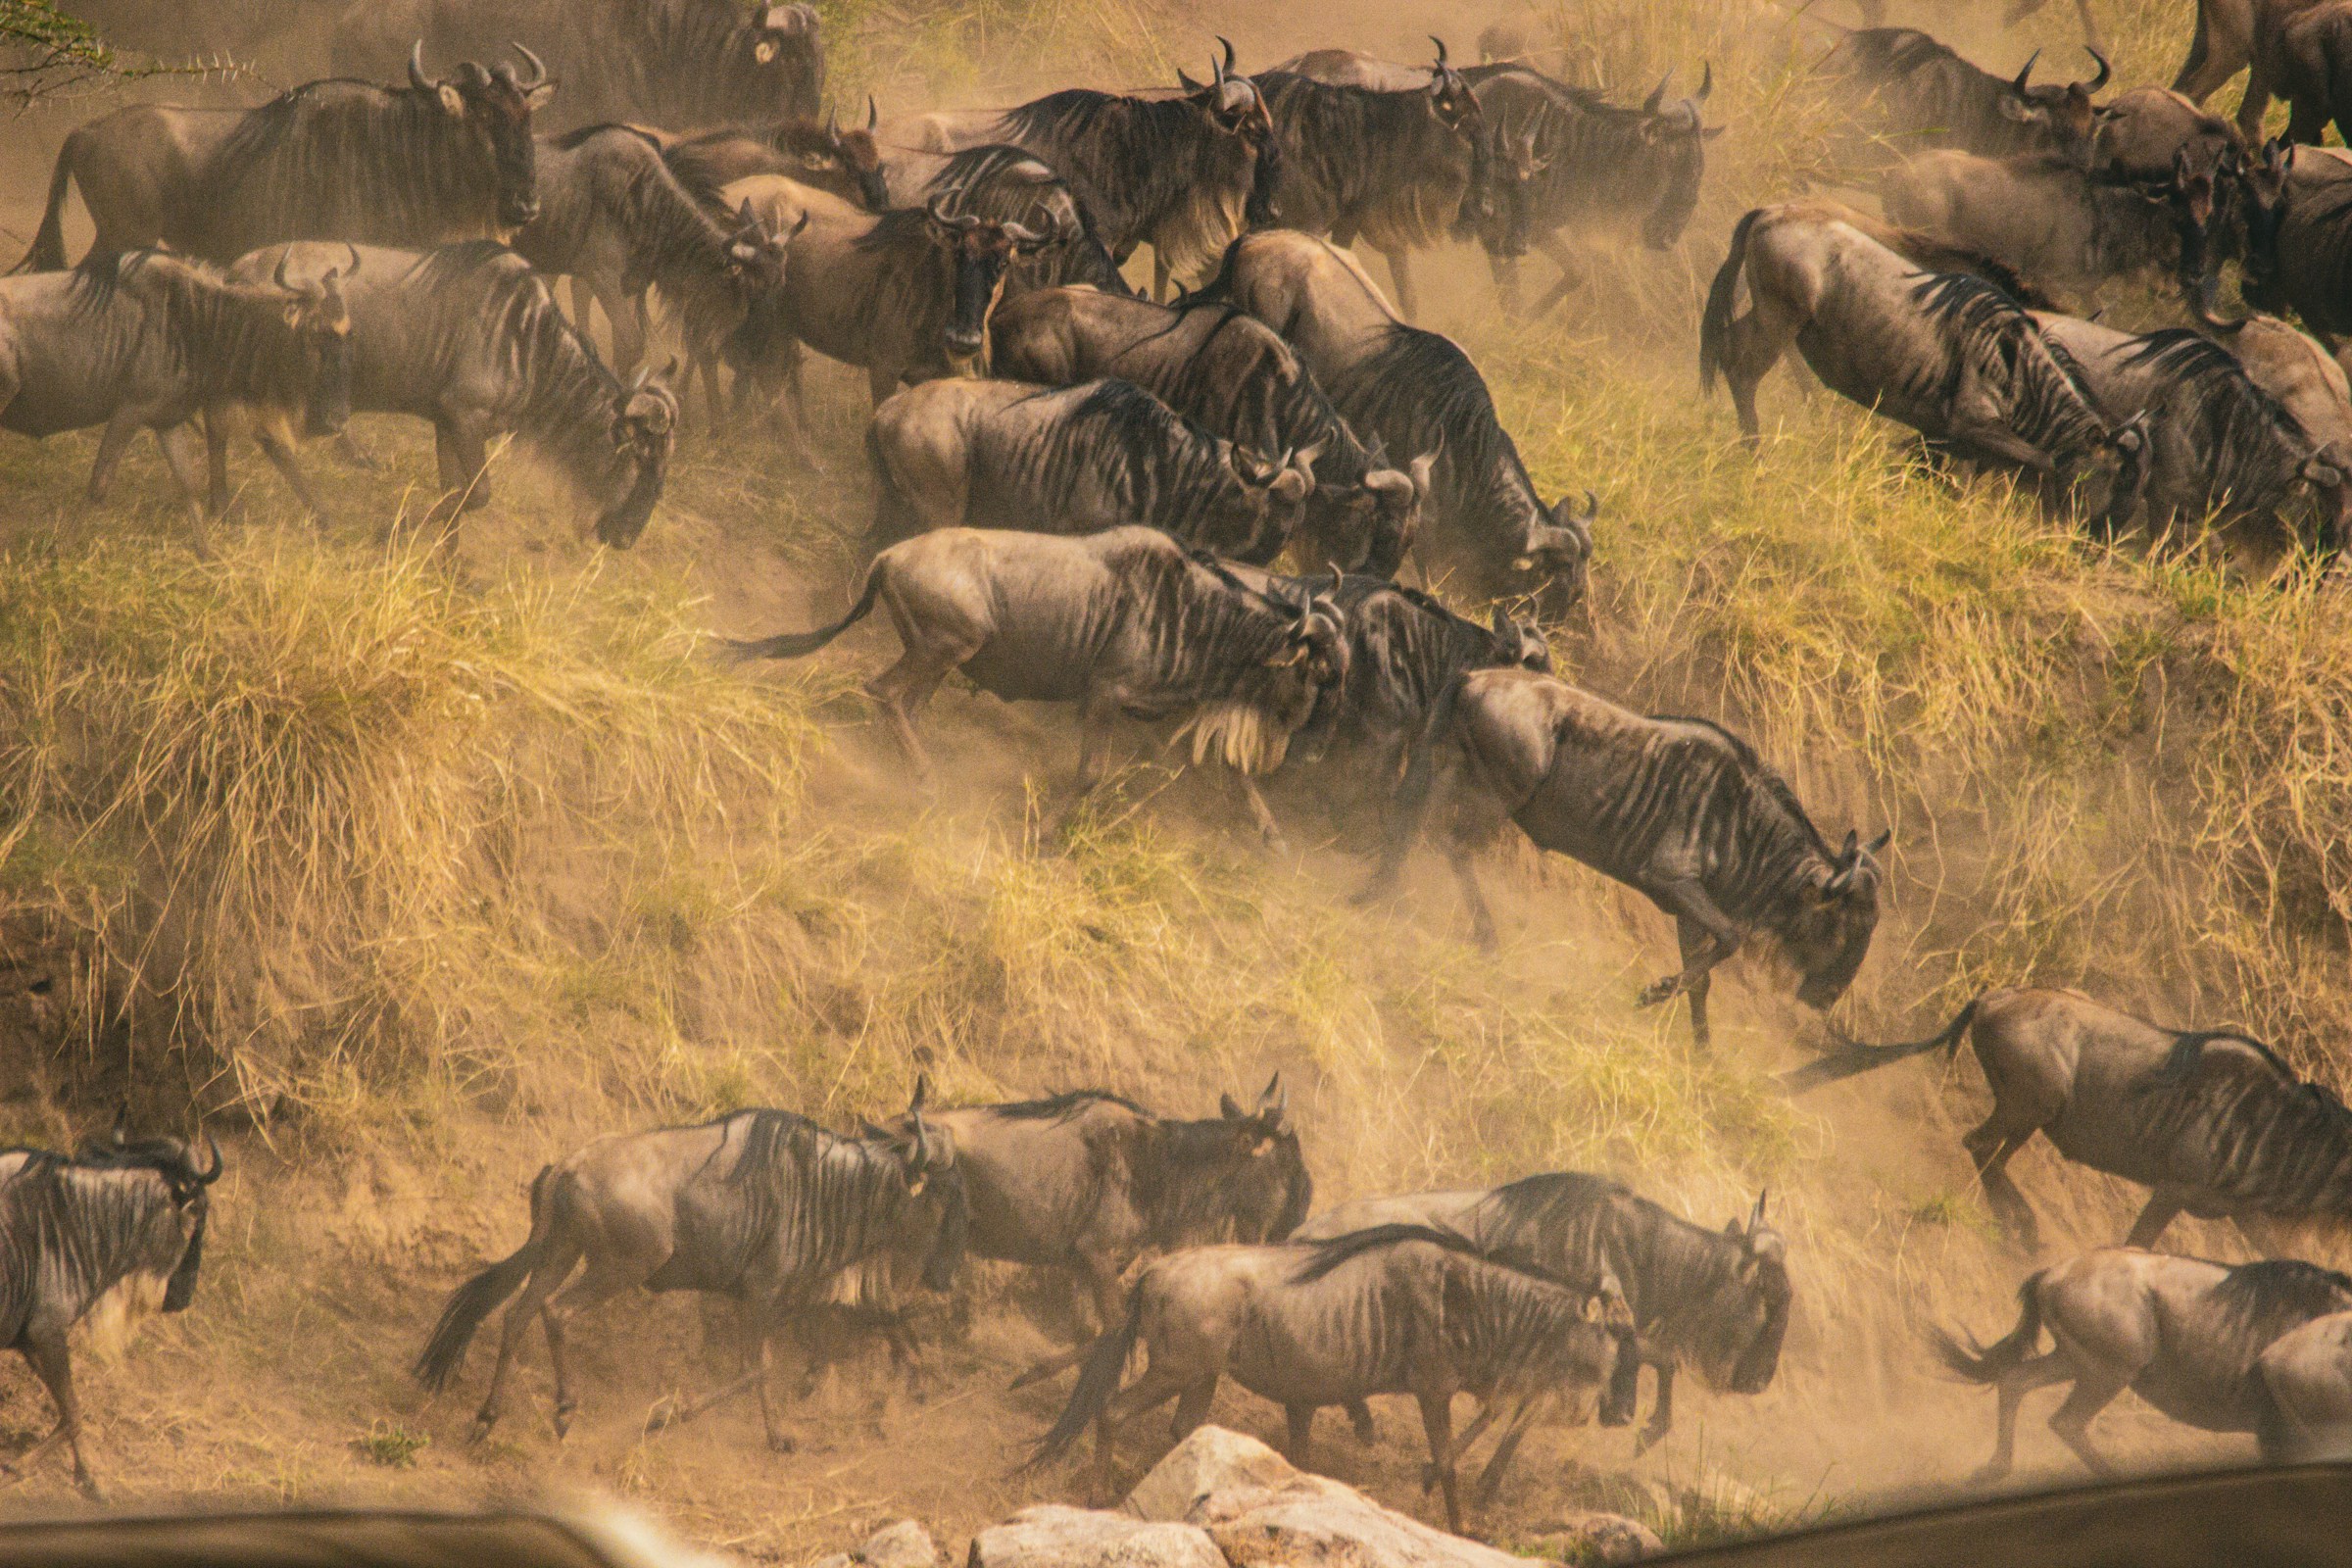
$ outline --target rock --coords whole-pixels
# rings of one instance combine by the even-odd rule
[[[1340,1482],[1299,1472],[1261,1442],[1205,1425],[1171,1451],[1137,1487],[1126,1504],[1139,1518],[1176,1518],[1204,1527],[1231,1568],[1525,1568],[1525,1560],[1436,1529],[1373,1502]]]
[[[939,1568],[939,1549],[928,1532],[917,1522],[906,1518],[873,1536],[852,1555],[857,1563],[868,1568]]]
[[[967,1568],[1227,1568],[1224,1560],[1206,1531],[1185,1523],[1139,1521],[1125,1514],[1054,1505],[1028,1507],[1008,1521],[978,1533],[972,1543]]]
[[[1565,1515],[1518,1543],[1525,1549],[1565,1562],[1612,1564],[1630,1562],[1664,1551],[1664,1543],[1652,1530],[1638,1521],[1615,1513],[1582,1511]]]

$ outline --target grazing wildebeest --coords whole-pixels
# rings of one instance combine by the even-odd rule
[[[574,322],[587,331],[589,298],[602,305],[612,328],[614,368],[625,373],[642,362],[645,348],[644,294],[657,286],[674,313],[688,353],[689,382],[698,368],[706,375],[712,422],[719,418],[718,368],[728,339],[782,288],[790,230],[769,230],[753,211],[739,207],[720,222],[675,177],[653,139],[628,126],[602,125],[542,141],[539,151],[540,213],[514,237],[514,249],[542,273],[572,278]]]
[[[1889,169],[1879,183],[1880,202],[1889,221],[1966,250],[1996,257],[2023,275],[2045,284],[2089,292],[2112,279],[2166,272],[2189,293],[2199,289],[2207,270],[2204,249],[2216,198],[2213,172],[2179,169],[2162,180],[2129,183],[2092,179],[2076,161],[2045,154],[2000,159],[1948,150],[1923,153]]]
[[[2101,1005],[2075,992],[2023,989],[1989,991],[1968,1004],[1942,1032],[1928,1040],[1895,1047],[1846,1046],[1787,1076],[1794,1092],[1969,1040],[1994,1096],[1993,1109],[1964,1139],[1988,1203],[2015,1240],[2031,1251],[2040,1245],[2034,1211],[2005,1170],[2008,1160],[2039,1131],[2068,1159],[2153,1189],[2128,1235],[2127,1246],[2150,1247],[2179,1213],[2232,1221],[2269,1251],[2268,1222],[2352,1214],[2352,1116],[2330,1091],[2301,1078],[2267,1046],[2235,1031],[2172,1031]]]
[[[198,549],[204,549],[202,498],[192,418],[218,401],[247,404],[273,434],[339,432],[350,413],[351,356],[345,290],[353,269],[340,248],[335,261],[299,287],[287,284],[283,268],[258,269],[250,279],[223,275],[202,263],[161,251],[93,255],[73,270],[0,277],[0,428],[39,438],[64,431],[103,425],[87,490],[91,502],[103,501],[115,467],[138,429],[153,430],[180,494],[195,515]]]
[[[2352,454],[2352,386],[2343,368],[2308,335],[2276,317],[2258,314],[2237,319],[2222,321],[2205,315],[2203,327],[2241,364],[2252,380],[2286,408],[2318,448]]]
[[[1054,238],[1054,244],[1018,257],[1007,278],[1007,295],[1039,287],[1083,284],[1112,295],[1130,296],[1134,293],[1099,235],[1094,219],[1069,182],[1035,154],[1009,144],[980,144],[948,155],[893,150],[884,173],[895,205],[920,207],[936,202],[953,211],[996,221],[1013,221]]]
[[[423,254],[360,247],[360,278],[344,277],[343,296],[350,321],[351,408],[362,412],[411,415],[434,424],[446,525],[488,501],[487,452],[491,439],[510,432],[555,466],[595,512],[595,530],[604,543],[622,550],[635,543],[663,490],[677,416],[676,397],[642,368],[625,384],[613,376],[555,303],[545,282],[512,250],[479,240]],[[259,274],[283,263],[299,277],[341,260],[345,248],[307,244],[257,253],[234,271]],[[215,505],[225,500],[227,444],[241,426],[234,408],[218,406],[208,420]],[[325,510],[283,442],[258,431],[265,452],[315,514]]]
[[[497,1422],[508,1370],[532,1317],[541,1319],[553,1367],[556,1433],[566,1433],[576,1405],[567,1382],[564,1326],[575,1313],[631,1289],[701,1292],[732,1299],[740,1315],[748,1375],[755,1373],[767,1442],[781,1451],[792,1446],[776,1425],[765,1375],[774,1334],[867,1260],[899,1249],[922,1252],[922,1282],[933,1291],[949,1290],[960,1266],[969,1213],[952,1141],[928,1130],[919,1085],[903,1134],[870,1129],[859,1139],[840,1137],[792,1112],[747,1109],[701,1125],[610,1136],[541,1169],[530,1186],[530,1236],[514,1253],[480,1271],[453,1292],[413,1370],[435,1393],[454,1377],[480,1323],[510,1296],[497,1362],[474,1425],[477,1440]]]
[[[1154,296],[1165,299],[1170,281],[1214,258],[1243,228],[1274,220],[1269,199],[1279,172],[1280,146],[1265,103],[1250,78],[1233,73],[1233,47],[1227,43],[1207,84],[1180,74],[1181,96],[1125,95],[1070,88],[1002,113],[925,116],[910,140],[925,151],[950,152],[984,143],[1009,143],[1035,154],[1069,181],[1097,225],[1097,232],[1116,263],[1123,264],[1139,245],[1150,244],[1154,252]]]
[[[2004,1478],[2013,1467],[2016,1421],[2025,1394],[2059,1382],[2073,1385],[2048,1426],[2095,1475],[2117,1473],[2088,1438],[2088,1424],[2127,1388],[2177,1422],[2213,1432],[2256,1432],[2265,1414],[2256,1362],[2280,1336],[2313,1320],[2352,1308],[2352,1278],[2295,1259],[2230,1265],[2125,1248],[2096,1250],[2031,1274],[2020,1289],[2020,1320],[2007,1337],[1981,1348],[1935,1330],[1932,1340],[1943,1364],[1967,1381],[1997,1388],[1996,1445],[1990,1460],[1972,1478],[1982,1485]],[[2049,1352],[2037,1348],[2045,1327],[2054,1343]]]
[[[1302,543],[1315,564],[1390,577],[1396,569],[1417,523],[1431,465],[1423,463],[1420,480],[1374,459],[1291,347],[1266,324],[1227,305],[1195,304],[1179,309],[1089,289],[1052,287],[1006,300],[991,318],[991,366],[996,374],[1058,387],[1113,376],[1139,386],[1184,416],[1235,444],[1264,454],[1314,449],[1314,480],[1303,520]]]
[[[1466,74],[1481,105],[1488,142],[1483,158],[1488,193],[1472,206],[1477,229],[1506,310],[1519,308],[1518,264],[1531,246],[1543,250],[1561,274],[1536,312],[1544,315],[1582,284],[1587,272],[1575,244],[1582,237],[1636,237],[1650,250],[1668,250],[1677,242],[1696,209],[1704,173],[1704,144],[1725,128],[1705,126],[1702,106],[1712,90],[1711,65],[1694,96],[1670,103],[1664,97],[1671,74],[1637,107],[1616,106],[1595,92],[1567,86],[1521,66],[1471,69]]]
[[[852,611],[831,627],[731,645],[744,658],[794,658],[816,652],[883,602],[905,645],[900,661],[868,684],[910,759],[929,772],[911,718],[954,669],[1004,700],[1076,702],[1080,709],[1079,792],[1099,783],[1104,738],[1116,714],[1154,721],[1181,718],[1196,764],[1215,755],[1230,769],[1262,835],[1279,834],[1250,775],[1279,766],[1295,733],[1346,675],[1348,647],[1338,612],[1325,597],[1275,596],[1247,586],[1211,559],[1195,555],[1156,528],[1123,527],[1076,538],[957,527],[922,535],[883,551],[868,567]]]
[[[2136,425],[2110,426],[2020,304],[1974,276],[1926,272],[1843,222],[1823,222],[1803,209],[1763,208],[1743,216],[1710,290],[1699,333],[1702,386],[1710,391],[1719,372],[1728,383],[1743,435],[1753,447],[1761,433],[1754,401],[1756,386],[1792,343],[1824,384],[1860,405],[1918,430],[1933,452],[2018,470],[2067,487],[2082,515],[2109,526],[2119,526],[2136,508],[2146,441]],[[1746,315],[1735,315],[1739,288],[1744,280],[1751,300]]]
[[[1479,100],[1447,60],[1442,40],[1436,63],[1425,80],[1395,88],[1338,79],[1311,57],[1259,74],[1255,81],[1274,122],[1282,153],[1271,204],[1286,227],[1330,236],[1342,247],[1360,237],[1387,258],[1402,314],[1417,315],[1409,265],[1410,251],[1432,246],[1466,227],[1465,204],[1484,194],[1483,161],[1488,143]]]
[[[1673,1389],[1679,1367],[1690,1364],[1708,1385],[1746,1396],[1761,1393],[1776,1375],[1792,1298],[1783,1237],[1766,1223],[1763,1193],[1743,1224],[1736,1216],[1721,1232],[1693,1224],[1612,1180],[1581,1172],[1533,1175],[1492,1190],[1439,1191],[1344,1204],[1306,1221],[1294,1235],[1298,1242],[1319,1242],[1397,1222],[1427,1226],[1463,1239],[1482,1254],[1510,1267],[1564,1281],[1609,1280],[1621,1296],[1640,1339],[1639,1361],[1656,1369],[1653,1416],[1638,1437],[1638,1453],[1671,1431]],[[1498,1446],[1481,1483],[1480,1505],[1488,1503],[1518,1444],[1518,1433],[1509,1433]],[[1634,1416],[1635,1389],[1624,1390],[1626,1419]]]
[[[1564,1400],[1581,1425],[1607,1394],[1604,1421],[1623,1417],[1627,1367],[1639,1353],[1639,1340],[1623,1322],[1609,1322],[1607,1292],[1573,1288],[1489,1260],[1461,1239],[1428,1227],[1397,1224],[1314,1245],[1189,1249],[1150,1264],[1136,1281],[1124,1320],[1089,1353],[1068,1405],[1039,1446],[1032,1463],[1048,1463],[1068,1449],[1091,1422],[1098,1428],[1098,1461],[1108,1485],[1116,1426],[1176,1398],[1173,1437],[1180,1442],[1205,1418],[1218,1384],[1225,1376],[1286,1409],[1290,1460],[1306,1467],[1315,1411],[1384,1394],[1411,1394],[1419,1403],[1436,1480],[1443,1490],[1450,1530],[1464,1529],[1455,1471],[1461,1449],[1451,1426],[1451,1398],[1466,1392],[1482,1402],[1476,1432],[1500,1415],[1515,1430],[1542,1404]],[[1140,1343],[1148,1364],[1133,1387],[1119,1387],[1129,1357]]]
[[[1549,676],[1520,667],[1471,671],[1441,697],[1409,764],[1384,858],[1367,898],[1392,888],[1441,783],[1451,818],[1446,849],[1482,944],[1494,944],[1494,921],[1476,878],[1473,853],[1508,819],[1540,848],[1564,854],[1644,894],[1677,922],[1683,967],[1642,992],[1643,1006],[1688,994],[1694,1041],[1709,1043],[1706,1004],[1712,970],[1755,935],[1769,937],[1799,975],[1797,999],[1824,1011],[1844,995],[1867,954],[1879,914],[1880,862],[1889,832],[1863,846],[1853,831],[1833,851],[1783,780],[1745,743],[1706,719],[1638,715]]]
[[[1422,511],[1421,560],[1431,571],[1454,570],[1467,591],[1486,598],[1534,593],[1555,614],[1579,603],[1586,589],[1595,506],[1580,512],[1568,497],[1549,507],[1541,501],[1517,448],[1497,418],[1487,384],[1469,359],[1451,339],[1402,323],[1353,258],[1311,236],[1277,230],[1247,234],[1230,247],[1219,274],[1200,297],[1237,306],[1289,340],[1352,429],[1391,455],[1437,454]]]
[[[927,381],[891,397],[876,411],[868,441],[877,496],[875,519],[866,541],[869,554],[924,531],[954,527],[1017,529],[1078,535],[1144,521],[1200,550],[1259,564],[1287,547],[1313,488],[1312,454],[1255,455],[1210,433],[1125,380],[1101,380],[1058,389],[1011,380]]]
[[[578,123],[629,121],[682,127],[814,118],[822,109],[824,73],[821,27],[815,10],[805,4],[741,3],[737,0],[354,0],[334,27],[328,46],[335,70],[361,77],[384,71],[412,37],[426,39],[437,53],[475,54],[504,39],[517,38],[544,53],[564,86],[568,115]]]
[[[2291,412],[2258,384],[2230,352],[2189,328],[2169,328],[2139,336],[2066,317],[2036,314],[2044,336],[2066,354],[2079,381],[2112,421],[2141,417],[2148,444],[2144,497],[2151,525],[2160,530],[2178,522],[2269,520],[2297,538],[2288,510],[2313,514],[2305,541],[2324,571],[2341,551],[2352,492],[2342,466],[2352,454],[2324,452]]]
[[[2030,85],[2034,57],[2010,80],[1982,70],[1926,32],[1903,27],[1876,27],[1849,32],[1818,65],[1816,74],[1837,82],[1854,96],[1856,110],[1903,152],[1944,147],[1994,157],[2047,152],[2082,163],[2094,127],[2092,98],[2112,77],[2108,62],[2096,49],[2088,50],[2097,66],[2095,77],[2059,84]]]
[[[2278,1337],[2255,1360],[2257,1413],[2255,1427],[2264,1459],[2281,1464],[2352,1458],[2352,1310],[2316,1318]]]
[[[531,115],[556,89],[535,61],[527,80],[503,63],[488,71],[468,60],[449,79],[429,79],[413,52],[405,89],[342,80],[309,82],[254,110],[128,106],[84,124],[68,136],[56,164],[41,223],[20,270],[65,267],[62,213],[70,182],[77,182],[97,232],[93,252],[118,252],[160,243],[226,265],[260,246],[304,238],[418,247],[506,233],[530,221],[537,210]]]
[[[208,1138],[210,1166],[198,1166],[188,1146],[172,1139],[122,1142],[92,1145],[71,1159],[44,1152],[25,1152],[16,1171],[0,1183],[0,1341],[20,1352],[57,1405],[58,1425],[7,1468],[17,1473],[61,1442],[72,1455],[76,1483],[94,1499],[100,1493],[82,1452],[80,1410],[73,1383],[68,1333],[88,1314],[118,1315],[125,1327],[152,1311],[178,1312],[188,1307],[199,1276],[211,1187],[223,1172],[219,1147]]]

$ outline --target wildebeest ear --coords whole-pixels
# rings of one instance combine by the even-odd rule
[[[1605,1322],[1607,1315],[1607,1302],[1602,1295],[1596,1293],[1588,1296],[1585,1299],[1581,1315],[1584,1321],[1591,1324],[1597,1324]]]
[[[1876,858],[1891,841],[1891,828],[1883,831],[1862,848],[1864,855]]]
[[[1228,1092],[1220,1095],[1220,1110],[1225,1120],[1245,1120],[1245,1112]]]
[[[1425,502],[1429,495],[1436,458],[1436,452],[1429,452],[1417,457],[1409,464],[1406,471],[1411,478],[1418,499]]]
[[[557,90],[558,82],[552,78],[539,83],[524,91],[523,98],[528,109],[535,111],[542,109],[551,101]]]
[[[1740,1239],[1744,1236],[1743,1228],[1740,1220],[1736,1216],[1727,1222],[1724,1233],[1729,1238]]]
[[[1492,611],[1491,621],[1491,628],[1497,637],[1514,636],[1517,630],[1515,623],[1503,606],[1496,604]]]
[[[927,1073],[918,1073],[907,1111],[909,1115],[919,1114],[926,1104],[928,1086]]]

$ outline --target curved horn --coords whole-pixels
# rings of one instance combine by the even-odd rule
[[[865,128],[870,132],[876,129],[878,125],[878,105],[874,95],[869,93],[868,100],[868,116]]]
[[[409,78],[412,87],[420,92],[433,92],[435,84],[424,73],[421,56],[423,40],[420,35],[415,42],[408,64]]]
[[[208,1130],[205,1136],[212,1161],[208,1169],[196,1172],[197,1178],[201,1184],[208,1186],[218,1181],[223,1172],[224,1162],[216,1139]]]
[[[1642,112],[1646,114],[1655,114],[1662,104],[1666,90],[1671,81],[1673,71],[1671,67],[1642,105]]]
[[[1433,34],[1428,35],[1436,48],[1436,69],[1441,73],[1446,72],[1448,66],[1447,48],[1443,38]]]
[[[527,91],[545,83],[548,78],[547,69],[539,57],[519,40],[511,40],[512,46],[531,70],[532,75],[528,81],[517,81],[517,85],[521,90]]]
[[[642,363],[625,385],[623,397],[624,402],[644,389],[651,377],[651,366]]]
[[[1598,514],[1598,506],[1596,494],[1589,489],[1585,493],[1585,507],[1583,512],[1575,516],[1575,521],[1588,525],[1596,520]]]
[[[281,250],[280,258],[272,275],[272,285],[280,289],[290,291],[292,287],[287,278],[287,272],[291,257],[291,246]]]
[[[1018,245],[1025,247],[1034,247],[1044,244],[1051,235],[1031,229],[1018,221],[1007,220],[1001,225],[1002,231]]]
[[[2095,78],[2085,84],[2086,92],[2094,94],[2102,89],[2112,77],[2112,69],[2109,62],[2099,49],[2085,44],[2085,50],[2096,63],[2098,70]]]
[[[1230,39],[1222,35],[1217,35],[1217,39],[1223,50],[1222,75],[1235,75],[1237,60],[1235,48]]]
[[[347,241],[348,263],[339,275],[342,281],[347,281],[361,270],[362,258],[355,245]]]
[[[1764,1223],[1768,1194],[1768,1189],[1760,1189],[1757,1199],[1748,1221],[1747,1230],[1751,1238]]]
[[[2012,84],[2014,91],[2021,96],[2026,92],[2031,72],[2038,56],[2039,51],[2037,48],[2028,59]]]
[[[1694,101],[1703,101],[1711,95],[1712,82],[1711,60],[1702,63],[1702,84],[1695,94]]]

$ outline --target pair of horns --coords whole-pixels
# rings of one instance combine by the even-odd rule
[[[317,286],[322,288],[353,276],[360,270],[362,260],[356,246],[347,242],[348,263],[344,267],[330,269],[323,274]],[[290,281],[288,273],[291,258],[291,246],[283,250],[272,275],[272,285],[288,292],[301,292],[301,286]]]
[[[1654,115],[1660,111],[1668,85],[1672,79],[1674,69],[1670,67],[1657,85],[1642,104],[1642,113]],[[1712,88],[1711,61],[1702,62],[1702,84],[1693,97],[1694,102],[1703,101],[1710,96]]]
[[[511,40],[511,45],[530,69],[533,74],[527,81],[519,78],[512,67],[502,62],[494,71],[498,78],[517,91],[527,92],[545,83],[549,74],[541,59],[521,42]],[[423,38],[419,36],[414,44],[408,64],[408,74],[412,86],[421,92],[433,92],[438,85],[424,73],[422,61]]]
[[[2112,71],[2109,61],[2098,49],[2085,45],[2085,51],[2094,61],[2098,69],[2095,77],[2087,81],[2074,84],[2082,86],[2087,93],[2095,93],[2103,88],[2111,78]],[[2022,96],[2026,93],[2031,72],[2040,52],[2037,48],[2027,60],[2013,82],[2013,91]]]

